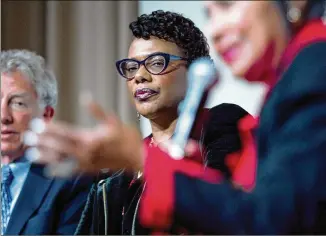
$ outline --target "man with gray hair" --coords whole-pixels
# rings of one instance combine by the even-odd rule
[[[28,129],[28,125],[32,118],[38,117],[48,123],[53,117],[57,100],[57,82],[53,73],[46,66],[44,59],[35,53],[25,50],[9,50],[1,52],[1,171],[2,175],[1,182],[1,195],[2,201],[1,212],[1,234],[15,235],[22,234],[27,235],[74,234],[90,189],[92,179],[80,176],[66,180],[44,177],[44,166],[33,164],[23,156],[27,148],[22,142],[22,135]]]

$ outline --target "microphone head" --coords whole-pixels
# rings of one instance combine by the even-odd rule
[[[173,146],[169,149],[169,155],[175,159],[182,159],[184,155],[184,149],[191,135],[192,131],[195,127],[196,117],[201,113],[201,109],[205,104],[209,90],[217,81],[217,71],[213,62],[210,58],[203,57],[196,60],[189,66],[188,75],[188,86],[187,91],[185,97],[183,101],[179,106],[179,116],[176,127],[174,135],[172,139]]]
[[[210,85],[213,81],[217,79],[217,71],[215,67],[214,63],[211,59],[206,57],[202,57],[202,58],[197,59],[191,63],[190,68],[189,66],[188,77],[189,83],[203,83],[205,84],[204,88]]]

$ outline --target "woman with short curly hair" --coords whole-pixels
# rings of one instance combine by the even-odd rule
[[[176,44],[190,63],[194,60],[200,57],[210,57],[209,52],[209,46],[206,38],[201,30],[189,19],[177,13],[167,11],[157,10],[148,15],[146,14],[141,15],[136,21],[130,23],[129,27],[135,39],[140,39],[149,40],[154,37],[163,40]]]
[[[192,61],[201,57],[206,57],[210,58],[209,49],[206,38],[200,30],[196,27],[192,21],[179,14],[170,12],[166,12],[161,11],[155,11],[148,15],[146,14],[142,15],[135,21],[130,23],[129,27],[134,37],[134,39],[130,45],[128,58],[117,61],[116,66],[120,75],[126,79],[127,86],[138,113],[143,116],[149,119],[153,134],[152,142],[156,144],[163,142],[171,137],[173,133],[177,119],[178,105],[184,98],[187,86],[186,74],[188,66]]]

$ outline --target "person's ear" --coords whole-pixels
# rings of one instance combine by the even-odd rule
[[[52,121],[52,119],[54,115],[54,108],[50,106],[46,106],[44,110],[43,117],[43,118],[45,122],[49,122],[51,119]]]

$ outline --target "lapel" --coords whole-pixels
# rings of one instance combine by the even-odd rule
[[[326,29],[325,25],[321,19],[316,19],[318,20],[312,20],[303,27],[298,33],[291,41],[288,46],[285,50],[281,58],[279,68],[278,67],[279,78],[284,73],[291,64],[297,55],[306,47],[314,43],[321,42],[325,42],[326,40]]]
[[[26,179],[11,216],[8,225],[6,232],[7,235],[16,235],[20,234],[25,224],[29,219],[34,212],[41,204],[46,193],[47,193],[50,186],[53,181],[53,178],[46,178],[43,174],[43,169],[45,168],[39,165],[33,164],[32,165]]]

